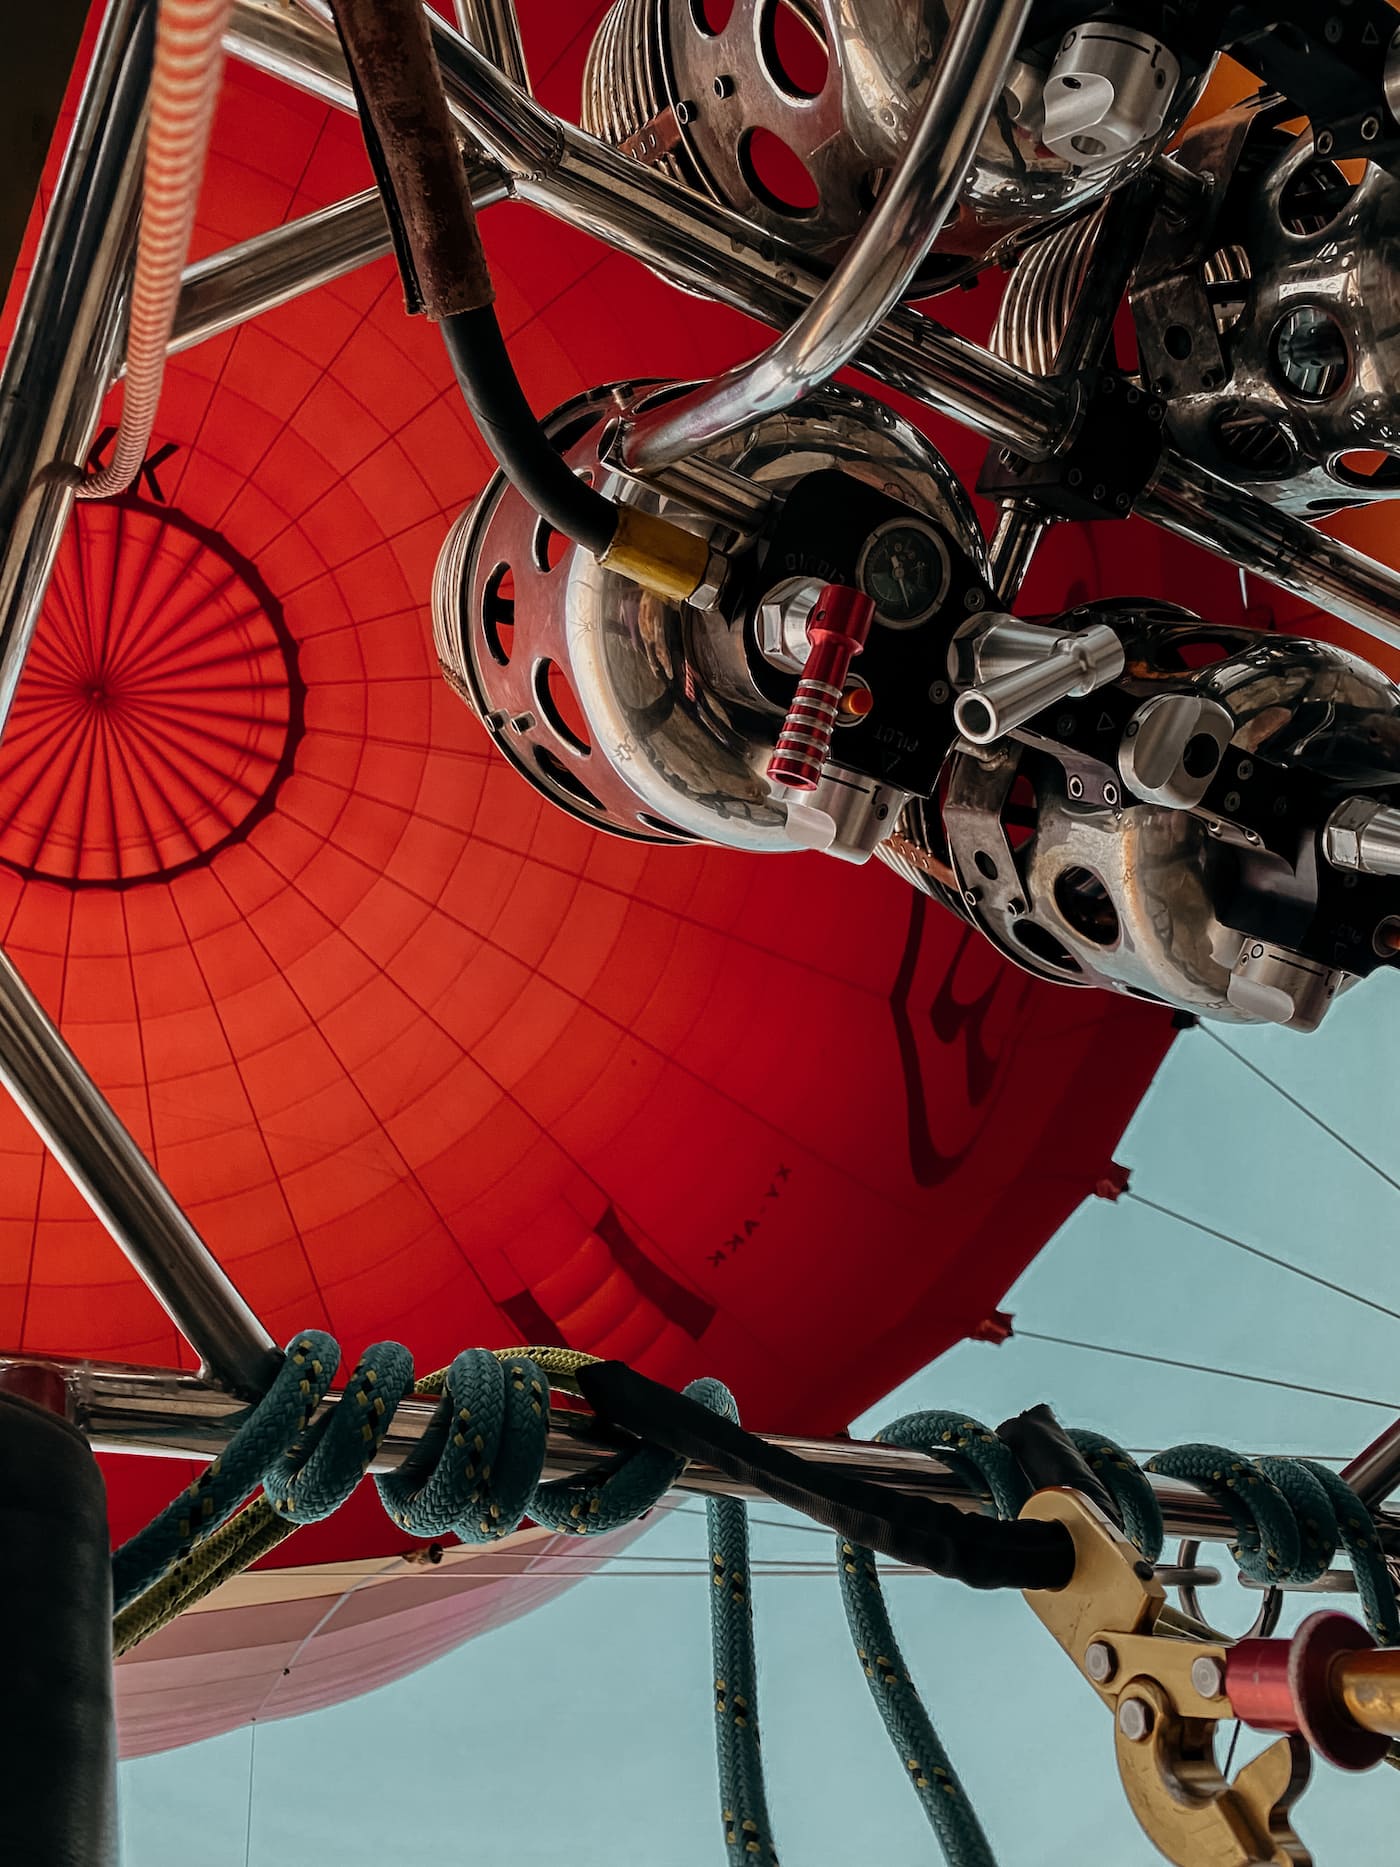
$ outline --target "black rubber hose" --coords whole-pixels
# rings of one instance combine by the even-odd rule
[[[612,544],[617,522],[617,507],[576,475],[555,449],[528,404],[512,364],[492,305],[444,317],[440,326],[462,394],[488,448],[518,492],[557,531],[601,558]]]

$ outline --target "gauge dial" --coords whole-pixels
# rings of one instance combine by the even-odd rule
[[[865,593],[875,602],[879,621],[896,628],[914,626],[932,614],[946,594],[949,581],[949,561],[946,545],[937,531],[919,521],[902,519],[889,520],[874,532],[864,548],[858,569],[858,580]]]

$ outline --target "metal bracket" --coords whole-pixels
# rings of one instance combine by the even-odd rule
[[[1234,1715],[1225,1690],[1226,1648],[1161,1632],[1166,1593],[1149,1565],[1114,1526],[1076,1491],[1055,1488],[1032,1496],[1021,1516],[1064,1524],[1073,1539],[1076,1561],[1072,1582],[1062,1591],[1027,1591],[1025,1599],[1114,1715],[1116,1756],[1123,1788],[1142,1829],[1166,1858],[1182,1867],[1310,1867],[1310,1856],[1288,1823],[1289,1811],[1309,1780],[1311,1762],[1307,1743],[1295,1734],[1281,1738],[1228,1781],[1214,1760],[1215,1724]]]

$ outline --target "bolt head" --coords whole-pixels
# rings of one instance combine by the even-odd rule
[[[1119,1729],[1130,1742],[1137,1743],[1144,1742],[1150,1736],[1154,1722],[1153,1708],[1145,1700],[1135,1697],[1122,1699],[1119,1705],[1117,1719]]]
[[[1077,776],[1071,776],[1068,781],[1067,788],[1070,797],[1076,799],[1081,798],[1083,794],[1083,781]]]
[[[1224,1668],[1215,1656],[1203,1655],[1193,1661],[1190,1674],[1193,1687],[1203,1698],[1212,1699],[1222,1695],[1224,1688]]]
[[[1084,1659],[1084,1669],[1087,1676],[1096,1683],[1103,1684],[1111,1678],[1116,1668],[1116,1656],[1112,1647],[1104,1641],[1094,1641],[1087,1647]]]

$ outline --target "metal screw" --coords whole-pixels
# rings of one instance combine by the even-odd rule
[[[1360,132],[1362,139],[1368,142],[1374,140],[1379,134],[1381,125],[1379,117],[1375,115],[1364,118],[1360,125]]]
[[[965,901],[968,905],[975,906],[980,898],[980,890],[974,887],[964,890],[963,897]]]
[[[1245,782],[1253,775],[1254,769],[1253,761],[1248,758],[1243,758],[1237,764],[1237,777],[1239,781]]]
[[[1103,483],[1096,483],[1092,489],[1092,497],[1096,503],[1102,503],[1106,496],[1107,489]]]
[[[1233,790],[1223,795],[1222,806],[1225,812],[1232,814],[1240,808],[1242,800],[1241,795],[1237,790]]]
[[[948,700],[950,693],[949,684],[943,680],[936,680],[929,688],[929,700],[936,705],[942,704]]]
[[[1101,1641],[1093,1641],[1085,1651],[1084,1669],[1088,1677],[1096,1683],[1103,1684],[1112,1677],[1117,1665],[1116,1654],[1111,1646]]]
[[[1125,739],[1132,739],[1136,737],[1140,729],[1140,722],[1135,719],[1128,722],[1124,732]]]
[[[678,124],[685,125],[693,121],[696,115],[696,107],[693,101],[681,100],[675,107],[675,116]]]
[[[1318,155],[1325,156],[1330,154],[1334,145],[1334,134],[1329,130],[1324,129],[1316,134],[1315,141],[1315,150]]]
[[[1127,512],[1130,508],[1131,502],[1129,496],[1125,493],[1119,493],[1115,498],[1114,504],[1116,509],[1121,512]]]
[[[1017,916],[1024,914],[1026,910],[1025,900],[1018,896],[1012,896],[1008,902],[1008,910],[1012,915]],[[1400,952],[1400,943],[1397,943],[1396,951]]]
[[[1082,798],[1084,789],[1082,778],[1072,775],[1068,780],[1067,788],[1069,796],[1074,799]]]
[[[1083,478],[1083,474],[1081,470],[1076,468],[1071,468],[1068,473],[1067,478],[1068,483],[1072,488],[1076,488],[1082,484]]]
[[[1203,1655],[1193,1661],[1190,1674],[1192,1685],[1203,1698],[1212,1699],[1222,1695],[1224,1688],[1224,1670],[1219,1660],[1213,1656]]]
[[[969,589],[964,598],[964,607],[970,612],[977,612],[984,608],[986,603],[986,597],[983,591],[975,587]]]
[[[1117,1720],[1119,1729],[1130,1742],[1139,1743],[1145,1741],[1151,1733],[1155,1719],[1153,1709],[1146,1701],[1132,1696],[1121,1701],[1118,1709]]]
[[[715,77],[713,84],[714,93],[717,98],[724,99],[731,97],[734,93],[735,85],[733,76],[726,74]]]
[[[1057,717],[1055,724],[1055,733],[1063,739],[1073,732],[1076,723],[1074,713],[1067,712]]]
[[[1103,787],[1103,800],[1107,806],[1116,806],[1119,800],[1119,794],[1118,787],[1113,782],[1106,782]]]

